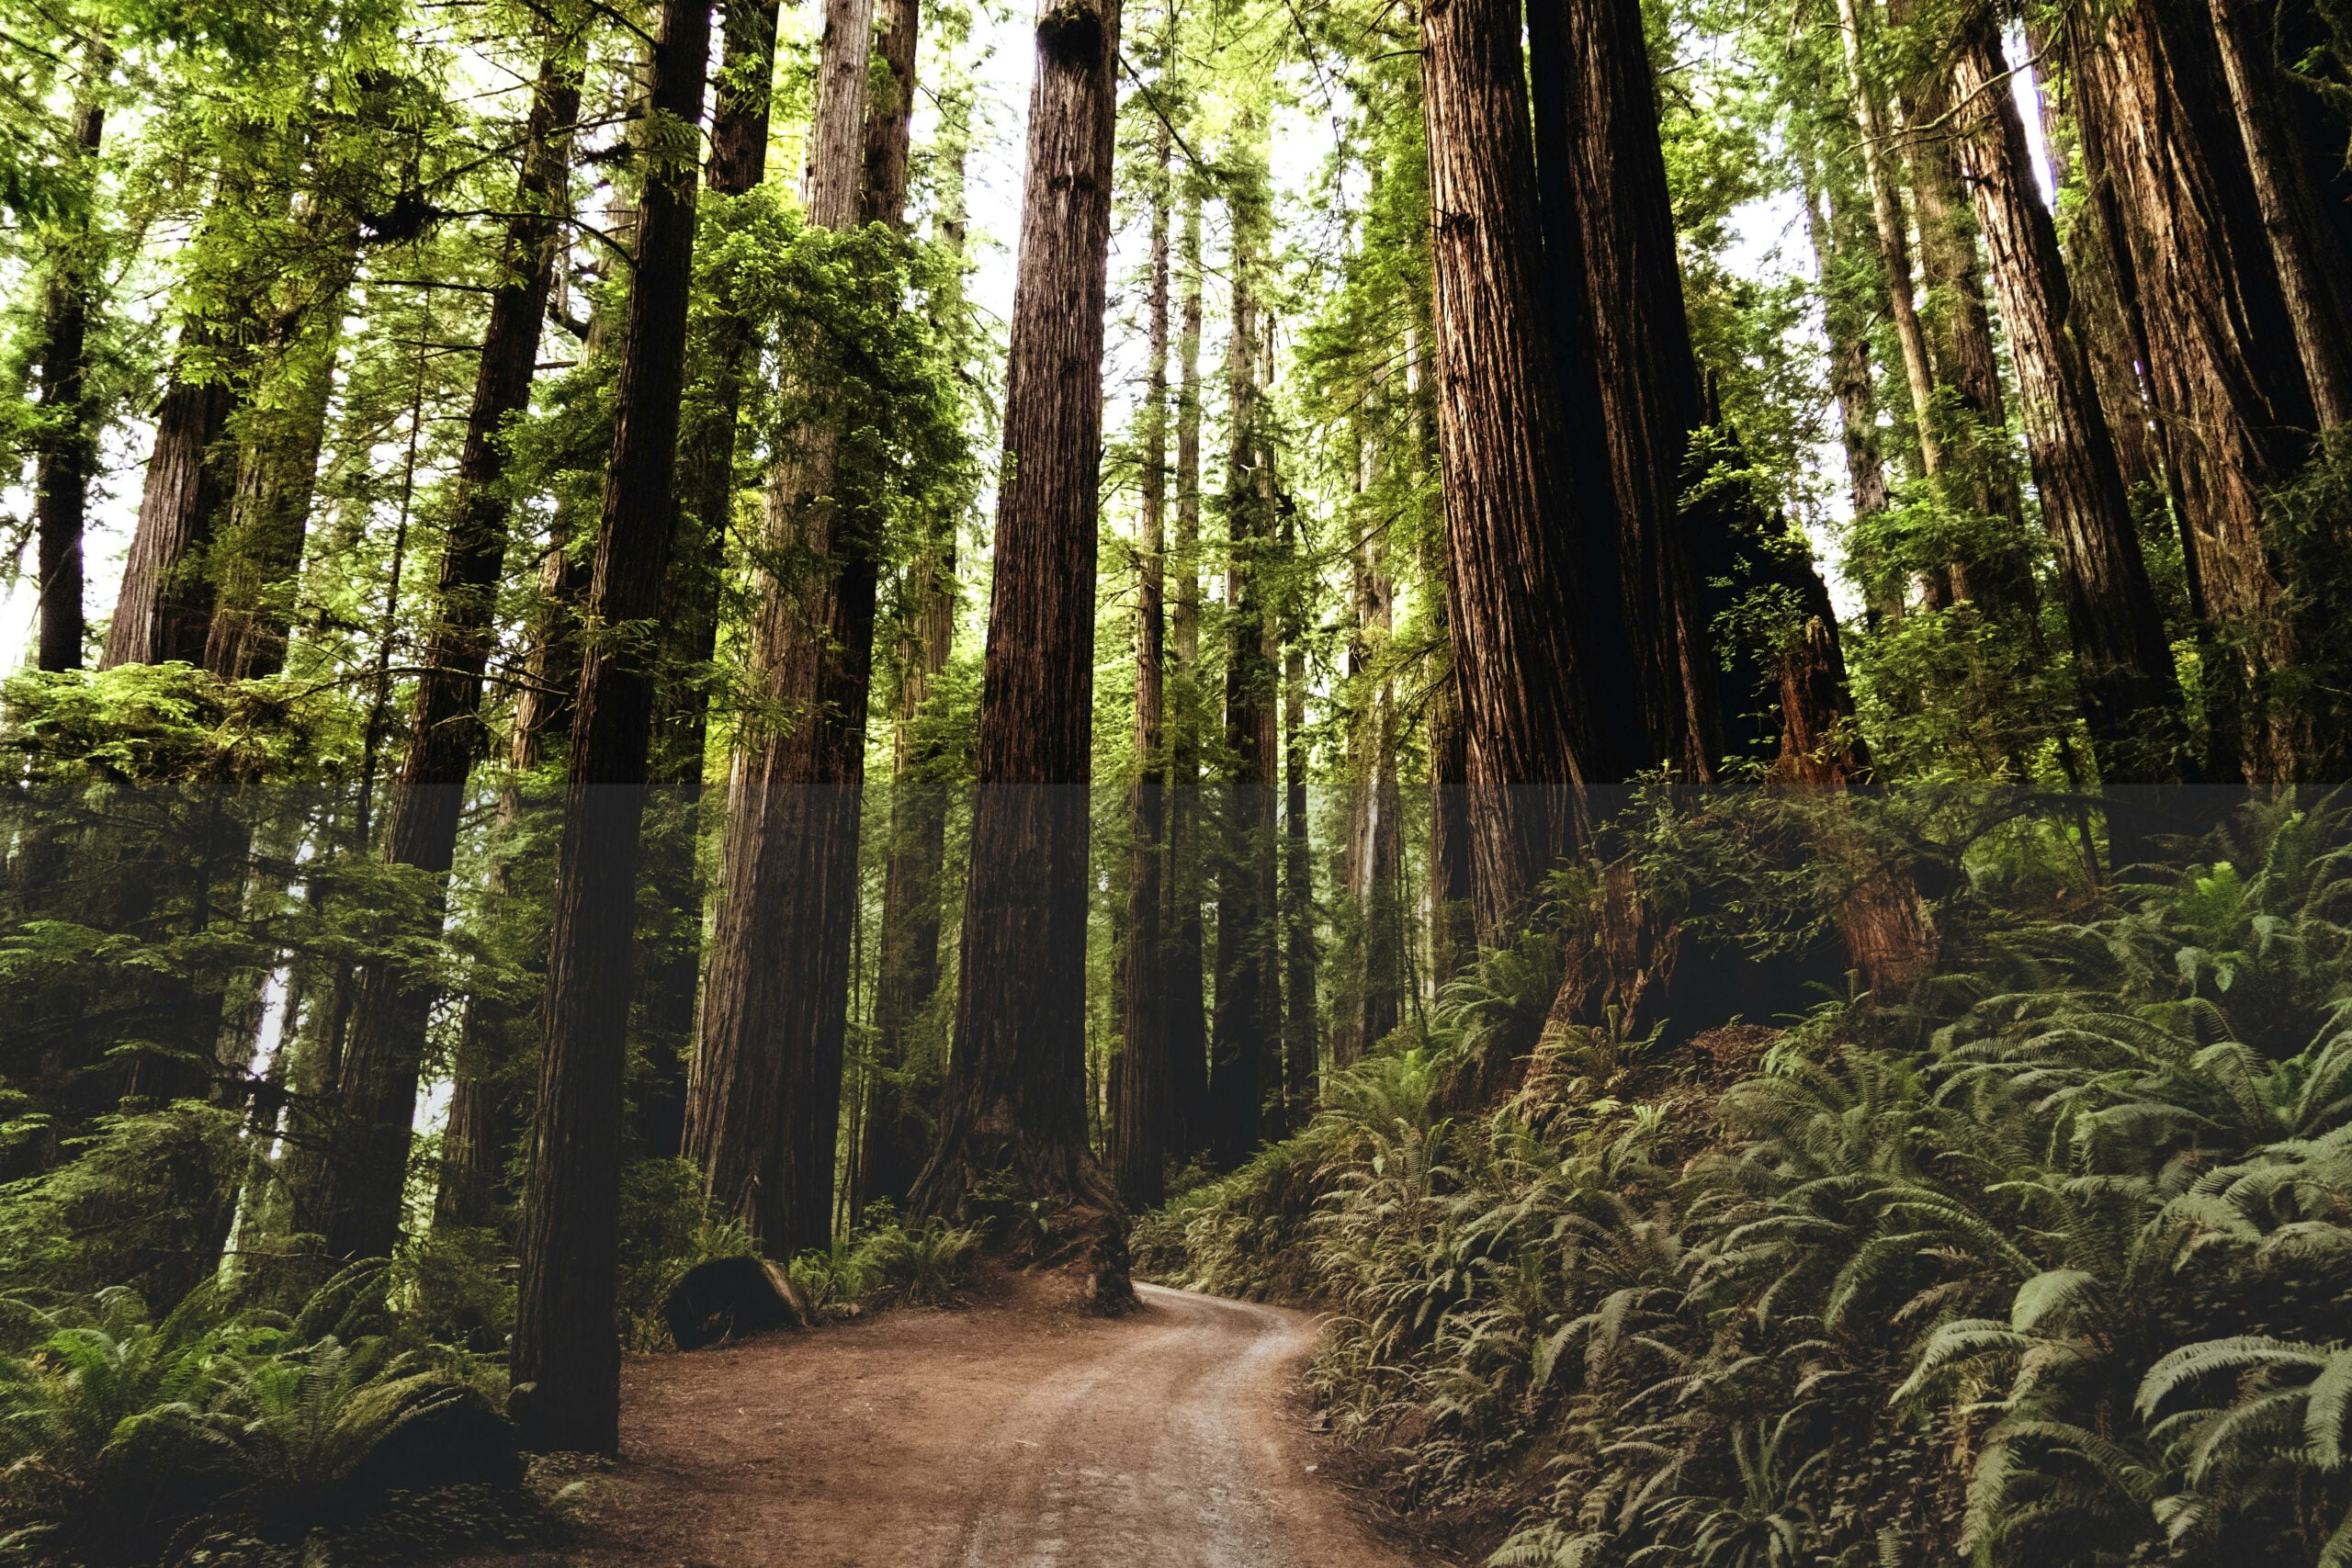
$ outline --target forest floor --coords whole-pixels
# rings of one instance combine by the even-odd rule
[[[468,1561],[458,1568],[567,1564],[589,1568],[1411,1568],[1429,1560],[1372,1530],[1370,1502],[1349,1495],[1331,1475],[1332,1454],[1310,1431],[1296,1373],[1313,1341],[1313,1318],[1302,1313],[1144,1286],[1140,1312],[1117,1321],[1079,1315],[1055,1300],[1056,1281],[1023,1279],[998,1285],[966,1311],[903,1310],[810,1333],[775,1335],[707,1351],[631,1359],[625,1373],[622,1461],[594,1480],[578,1524],[558,1551]]]

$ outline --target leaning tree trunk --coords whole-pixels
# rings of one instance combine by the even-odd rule
[[[1134,1211],[1156,1207],[1163,1196],[1171,1082],[1164,942],[1166,764],[1163,741],[1165,542],[1164,537],[1168,445],[1167,404],[1170,316],[1170,171],[1172,134],[1164,120],[1156,129],[1150,209],[1150,274],[1145,403],[1141,411],[1141,495],[1136,547],[1137,588],[1134,736],[1136,772],[1129,796],[1129,870],[1123,952],[1121,1052],[1111,1141],[1113,1163],[1122,1198]]]
[[[422,874],[424,896],[413,938],[431,939],[439,931],[469,780],[482,749],[482,678],[495,638],[495,603],[507,552],[511,507],[503,491],[507,426],[527,408],[556,260],[571,140],[582,94],[578,41],[555,39],[540,68],[525,136],[523,164],[483,343],[404,754],[387,813],[384,859]],[[436,987],[431,972],[386,960],[368,966],[360,982],[353,1032],[340,1062],[335,1091],[335,1157],[321,1166],[318,1210],[327,1254],[336,1259],[389,1256],[398,1241],[416,1097]]]
[[[1201,750],[1204,702],[1200,668],[1201,380],[1199,365],[1204,322],[1201,197],[1198,181],[1191,181],[1180,245],[1183,276],[1178,339],[1179,375],[1176,405],[1175,532],[1170,561],[1174,570],[1167,697],[1169,730],[1168,843],[1165,887],[1170,904],[1161,923],[1166,948],[1167,1050],[1170,1066],[1170,1155],[1187,1157],[1204,1148],[1209,1130],[1208,1029],[1203,892]]]
[[[1464,732],[1466,810],[1475,851],[1476,918],[1482,940],[1505,941],[1543,877],[1584,843],[1589,829],[1587,783],[1629,776],[1639,761],[1617,727],[1597,723],[1587,700],[1619,685],[1602,669],[1583,610],[1614,593],[1612,580],[1593,581],[1590,566],[1611,523],[1581,502],[1578,488],[1608,490],[1606,475],[1567,473],[1558,458],[1575,445],[1555,355],[1516,7],[1500,0],[1450,0],[1423,8],[1424,111],[1430,145],[1438,420],[1449,558],[1448,623]]]
[[[593,642],[585,649],[572,720],[572,755],[550,936],[542,1054],[531,1136],[511,1374],[525,1438],[537,1448],[612,1451],[617,1447],[619,1351],[615,1322],[620,1161],[636,877],[652,725],[657,641],[641,630],[656,614],[675,527],[673,498],[687,310],[693,277],[696,177],[691,139],[707,80],[710,0],[664,0],[650,72],[650,119],[656,133],[642,193],[627,330],[615,394],[615,423],[585,618],[594,626],[637,628],[639,636]]]
[[[638,1003],[639,1045],[648,1069],[633,1099],[632,1144],[643,1155],[666,1157],[682,1152],[703,959],[705,883],[701,863],[712,667],[717,654],[726,540],[736,507],[741,407],[754,366],[757,329],[722,288],[706,305],[714,310],[698,368],[702,391],[693,426],[683,430],[678,491],[684,511],[665,592],[663,623],[670,648],[657,714],[651,807],[647,826],[645,897],[662,922],[650,935]],[[705,183],[707,196],[732,198],[752,191],[766,175],[779,0],[735,0],[724,6],[722,62],[717,83]]]
[[[1039,15],[1018,277],[1011,328],[998,525],[954,1047],[938,1146],[913,1195],[917,1212],[996,1223],[998,1245],[1018,1245],[1017,1216],[1044,1212],[1048,1246],[1082,1262],[1094,1304],[1114,1311],[1131,1303],[1124,1211],[1088,1145],[1085,1020],[1091,715],[1104,314],[1116,116],[1119,0],[1055,0]]]
[[[689,1088],[686,1145],[718,1206],[747,1222],[775,1257],[828,1246],[831,1234],[857,877],[866,716],[878,575],[873,521],[842,502],[838,446],[847,410],[805,381],[797,389],[817,407],[783,434],[766,494],[765,563],[751,642],[751,683],[763,713],[748,715],[732,762],[718,908],[711,936],[702,1041]],[[809,225],[841,230],[859,220],[874,0],[829,0],[805,197]]]
[[[2075,649],[2077,690],[2106,784],[2177,782],[2186,737],[2169,643],[2143,557],[2126,491],[2073,310],[2052,219],[2035,189],[2024,131],[2010,96],[1997,39],[1984,22],[1966,36],[1954,63],[1953,84],[1963,161],[2011,345],[2036,487],[2053,545]],[[2134,858],[2142,828],[2120,811],[2109,818],[2119,861]]]

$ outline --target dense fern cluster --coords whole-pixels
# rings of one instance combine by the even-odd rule
[[[504,1379],[492,1362],[422,1339],[391,1307],[382,1266],[361,1266],[335,1277],[294,1314],[228,1310],[223,1290],[202,1288],[158,1320],[132,1292],[113,1287],[86,1301],[44,1306],[18,1298],[7,1303],[0,1386],[0,1562],[276,1564],[352,1562],[488,1540],[522,1541],[538,1533],[538,1512],[521,1491],[521,1461],[498,1404]]]
[[[1496,1564],[1863,1564],[1977,1561],[2008,1565],[2352,1563],[2352,825],[2341,813],[2267,810],[2182,870],[2114,886],[2086,919],[1980,912],[1956,962],[1900,1006],[1841,999],[1781,1032],[1744,1077],[1548,1038],[1521,1097],[1492,1115],[1449,1119],[1441,1089],[1453,1031],[1484,1002],[1465,991],[1413,1049],[1366,1063],[1303,1135],[1150,1221],[1139,1253],[1167,1275],[1332,1307],[1314,1377],[1340,1434],[1388,1458],[1399,1501],[1515,1519]]]

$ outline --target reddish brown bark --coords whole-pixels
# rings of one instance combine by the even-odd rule
[[[1595,574],[1592,563],[1613,549],[1611,521],[1592,515],[1580,492],[1602,485],[1604,475],[1568,473],[1560,461],[1576,439],[1556,357],[1516,8],[1501,0],[1441,0],[1423,8],[1423,100],[1430,158],[1438,418],[1449,556],[1449,629],[1464,729],[1464,786],[1476,867],[1476,913],[1482,938],[1502,941],[1543,877],[1580,846],[1589,828],[1588,784],[1628,776],[1638,764],[1637,726],[1598,723],[1590,699],[1621,687],[1600,666],[1589,614],[1560,615],[1559,606],[1614,604],[1613,576]]]
[[[1123,1210],[1089,1147],[1084,1020],[1091,710],[1104,310],[1116,114],[1118,0],[1062,0],[1039,18],[1018,273],[1008,354],[1003,461],[953,1056],[938,1146],[913,1195],[919,1212],[992,1221],[999,1245],[1020,1245],[1011,1224],[1022,1212],[1046,1211],[1051,1248],[1081,1257],[1097,1306],[1114,1310],[1130,1304]]]
[[[878,575],[871,521],[839,500],[838,421],[848,416],[818,388],[801,384],[815,411],[785,433],[768,486],[762,595],[752,628],[750,679],[762,710],[748,716],[731,767],[718,908],[711,937],[701,1043],[689,1088],[685,1145],[721,1209],[745,1219],[775,1257],[826,1246],[831,1238],[857,874],[866,718]],[[830,0],[805,190],[808,223],[836,230],[857,222],[863,180],[874,0]]]
[[[697,167],[668,147],[699,118],[707,76],[710,0],[664,0],[650,72],[650,109],[665,136],[648,167],[640,208],[628,323],[615,395],[616,415],[586,615],[604,633],[585,648],[572,723],[572,762],[558,867],[539,1077],[532,1128],[512,1367],[518,1416],[527,1439],[537,1447],[612,1451],[617,1445],[619,1350],[615,1324],[620,1157],[636,881],[660,639],[650,636],[675,529],[673,496],[687,307],[692,283]]]
[[[1202,198],[1198,181],[1188,184],[1179,247],[1183,277],[1179,311],[1174,535],[1170,564],[1175,574],[1170,608],[1166,711],[1169,739],[1167,910],[1163,919],[1170,1091],[1170,1153],[1188,1156],[1204,1146],[1209,1123],[1202,846],[1201,732],[1204,698],[1200,671],[1201,384],[1199,361],[1204,324],[1204,268],[1202,263]]]
[[[2026,142],[1996,38],[1984,24],[1965,38],[1954,63],[1953,85],[1962,157],[2013,352],[2021,411],[2043,516],[2052,540],[2075,649],[2076,686],[2104,779],[2109,785],[2177,781],[2185,735],[2169,644],[2142,555],[2126,491],[2073,308],[2053,224],[2035,188]],[[2135,835],[2120,819],[2112,825],[2120,846]]]

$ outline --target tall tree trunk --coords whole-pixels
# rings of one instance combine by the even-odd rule
[[[2291,98],[2300,90],[2287,81],[2271,39],[2273,26],[2259,0],[2209,0],[2215,36],[2263,227],[2270,247],[2290,321],[2320,425],[2331,428],[2352,421],[2352,265],[2347,265],[2340,216],[2331,217],[2308,156]]]
[[[657,792],[648,821],[646,897],[657,922],[639,999],[639,1052],[649,1069],[635,1096],[633,1144],[644,1155],[667,1157],[683,1151],[702,965],[705,886],[701,863],[712,660],[716,658],[725,549],[739,495],[738,453],[741,407],[757,350],[755,325],[722,294],[700,371],[707,389],[696,428],[682,432],[679,493],[684,510],[666,589],[664,621],[673,651],[658,711],[652,781]],[[705,187],[711,197],[741,197],[762,183],[766,170],[779,12],[778,0],[734,0],[724,6],[722,59],[717,85]]]
[[[2076,684],[2104,781],[2109,785],[2177,781],[2185,734],[2168,638],[2146,570],[2128,498],[2072,306],[2052,218],[2036,192],[2024,130],[2007,89],[2007,69],[1988,20],[1968,33],[1954,63],[1953,82],[1963,162],[2013,351],[2028,443],[2042,513],[2054,546],[2075,654]],[[2120,813],[2109,821],[2120,859],[2132,858],[2137,832]]]
[[[2077,104],[2086,175],[2111,180],[2147,327],[2149,382],[2179,479],[2184,541],[2200,616],[2213,622],[2216,649],[2233,653],[2207,705],[2242,713],[2242,763],[2248,783],[2268,784],[2290,780],[2315,743],[2304,716],[2273,689],[2300,659],[2301,641],[2262,529],[2264,491],[2297,471],[2317,419],[2300,358],[2279,349],[2296,339],[2267,242],[2205,9],[2183,0],[2138,0],[2094,24],[2077,19]]]
[[[213,597],[204,557],[233,483],[234,457],[224,441],[229,417],[238,404],[234,347],[209,320],[193,317],[181,329],[179,358],[157,414],[155,439],[146,466],[141,504],[100,667],[178,660],[201,663],[209,626]]]
[[[1123,981],[1121,1053],[1111,1146],[1121,1197],[1135,1211],[1157,1206],[1163,1195],[1172,1078],[1169,1052],[1164,917],[1166,909],[1166,758],[1164,747],[1165,536],[1168,455],[1167,411],[1171,267],[1169,199],[1172,134],[1164,119],[1156,129],[1151,182],[1148,350],[1145,403],[1138,414],[1142,450],[1136,550],[1137,590],[1134,735],[1136,771],[1129,799],[1130,859],[1121,974]]]
[[[1233,231],[1227,373],[1230,442],[1225,502],[1227,515],[1225,745],[1230,760],[1222,792],[1209,1091],[1213,1119],[1212,1149],[1221,1165],[1237,1166],[1261,1139],[1269,1097],[1279,1107],[1282,1068],[1277,871],[1279,674],[1265,579],[1272,563],[1271,453],[1265,443],[1259,407],[1257,269],[1261,264],[1268,212],[1258,169],[1237,175],[1228,198]],[[1254,139],[1258,126],[1246,118],[1238,135]]]
[[[1692,469],[1691,435],[1707,419],[1684,299],[1651,64],[1637,0],[1532,0],[1528,11],[1539,196],[1548,214],[1565,206],[1574,217],[1549,221],[1553,234],[1575,224],[1575,240],[1554,239],[1551,254],[1575,250],[1576,263],[1554,273],[1580,278],[1587,295],[1577,341],[1562,348],[1566,363],[1591,362],[1597,371],[1599,444],[1613,484],[1619,532],[1614,558],[1623,639],[1631,658],[1641,717],[1640,761],[1665,761],[1691,781],[1711,781],[1724,750],[1726,719],[1745,719],[1758,694],[1726,691],[1698,580],[1725,575],[1734,559],[1733,519]]]
[[[916,89],[916,58],[921,19],[920,0],[877,0],[876,15],[881,28],[876,51],[888,77],[889,92],[870,94],[866,107],[862,216],[865,222],[882,222],[896,230],[905,227],[911,147],[911,115]]]
[[[732,763],[718,909],[710,944],[702,1043],[689,1092],[686,1145],[717,1204],[747,1221],[773,1256],[826,1247],[831,1236],[857,871],[865,727],[878,571],[869,523],[836,499],[841,408],[825,406],[785,433],[767,489],[763,580],[752,638],[751,682],[765,715],[748,716]],[[874,0],[829,0],[805,195],[808,223],[837,230],[859,221]]]
[[[1284,976],[1283,1074],[1286,1129],[1295,1131],[1312,1115],[1319,1096],[1320,1021],[1317,989],[1319,961],[1312,874],[1313,851],[1309,817],[1309,757],[1305,730],[1306,680],[1306,658],[1294,623],[1284,660],[1283,715],[1284,771],[1283,908]]]
[[[1934,374],[1925,331],[1917,312],[1908,233],[1900,200],[1898,176],[1892,164],[1891,132],[1883,98],[1865,64],[1861,19],[1857,0],[1838,0],[1841,39],[1856,118],[1863,137],[1863,157],[1881,260],[1886,275],[1890,310],[1903,355],[1923,473],[1932,479],[1942,470],[1942,450],[1934,415]]]
[[[1055,1246],[1083,1258],[1096,1306],[1117,1310],[1130,1303],[1124,1211],[1088,1145],[1085,1042],[1089,774],[1103,335],[1115,130],[1118,0],[1059,0],[1039,15],[1018,276],[1008,353],[1003,462],[955,1036],[939,1145],[913,1195],[917,1212],[1001,1223],[1041,1205]]]
[[[337,288],[311,321],[294,327],[296,335],[271,355],[269,394],[247,406],[240,415],[233,485],[216,547],[215,599],[203,654],[206,667],[225,679],[239,680],[276,674],[283,666],[334,385],[334,367],[341,337],[342,290]]]
[[[903,1206],[926,1157],[943,1059],[932,1053],[917,1057],[914,1032],[922,1014],[932,1005],[939,983],[944,857],[950,787],[939,772],[948,749],[918,730],[933,681],[948,668],[958,603],[956,538],[963,519],[939,518],[936,537],[910,570],[908,597],[913,609],[899,643],[892,777],[891,818],[871,1031],[873,1070],[868,1074],[858,1176],[861,1205],[880,1198]],[[965,235],[964,179],[972,107],[968,94],[960,90],[944,100],[937,152],[943,175],[937,224],[941,243],[960,255]],[[869,116],[869,178],[875,164]]]
[[[1581,504],[1577,491],[1601,476],[1568,474],[1558,459],[1576,439],[1554,349],[1516,8],[1503,0],[1447,0],[1422,9],[1424,105],[1430,161],[1438,421],[1449,554],[1448,623],[1464,732],[1464,784],[1476,867],[1476,918],[1482,939],[1504,941],[1542,878],[1583,843],[1589,828],[1587,784],[1628,777],[1641,761],[1623,728],[1600,723],[1587,700],[1619,684],[1603,674],[1586,614],[1560,615],[1559,606],[1613,603],[1612,578],[1593,579],[1591,566],[1613,524]]]
[[[94,291],[87,225],[81,234],[57,247],[51,262],[40,361],[41,432],[37,445],[34,489],[39,601],[38,667],[44,671],[79,670],[85,660],[84,539],[88,488],[96,462],[96,437],[86,377],[88,327]],[[103,137],[104,111],[94,84],[76,106],[74,144],[83,164],[94,166]]]
[[[506,426],[527,408],[556,258],[573,128],[579,117],[582,87],[577,39],[554,39],[542,62],[525,132],[523,163],[459,457],[457,488],[402,761],[387,811],[385,861],[422,873],[424,896],[413,937],[429,939],[439,932],[468,782],[482,747],[481,682],[493,641],[495,604],[509,539],[510,505],[503,492]],[[361,979],[353,1034],[340,1062],[336,1084],[337,1157],[324,1164],[319,1207],[327,1253],[337,1259],[389,1256],[398,1242],[414,1108],[430,1014],[438,992],[431,974],[390,960],[368,965]]]
[[[1340,858],[1352,943],[1344,992],[1331,1031],[1333,1066],[1351,1066],[1396,1027],[1401,1019],[1404,943],[1400,886],[1402,859],[1401,802],[1396,768],[1396,723],[1394,685],[1381,666],[1392,631],[1394,584],[1389,574],[1384,533],[1369,529],[1351,566],[1355,625],[1348,653],[1348,674],[1363,705],[1350,736],[1348,839]],[[1359,460],[1359,475],[1368,483],[1373,457],[1368,444]],[[1407,448],[1405,462],[1419,462],[1419,453]]]
[[[527,1439],[537,1447],[611,1451],[617,1447],[619,1350],[615,1321],[621,1137],[635,887],[651,734],[658,642],[642,629],[656,614],[676,526],[673,496],[687,309],[693,277],[697,167],[670,149],[698,119],[708,72],[710,0],[664,0],[650,72],[650,109],[659,130],[642,189],[627,332],[615,395],[616,416],[586,614],[590,625],[636,632],[586,647],[572,717],[572,755],[550,936],[542,1054],[531,1137],[511,1381],[530,1390],[516,1410]]]
[[[1200,357],[1204,317],[1201,182],[1188,176],[1179,249],[1182,272],[1177,346],[1175,507],[1167,700],[1169,795],[1166,888],[1170,905],[1161,924],[1166,945],[1167,1046],[1170,1066],[1170,1154],[1188,1156],[1204,1148],[1209,1129],[1207,977],[1203,899],[1201,746],[1204,696],[1200,670],[1202,590],[1200,561],[1202,419]]]
[[[1807,221],[1823,302],[1824,327],[1829,343],[1831,392],[1838,405],[1852,513],[1859,520],[1885,513],[1892,499],[1877,428],[1877,404],[1869,339],[1871,307],[1868,290],[1856,288],[1850,274],[1857,258],[1840,220],[1848,216],[1828,187],[1827,174],[1817,158],[1808,160]],[[1869,613],[1882,622],[1899,619],[1904,606],[1900,592],[1881,582],[1864,583]]]

